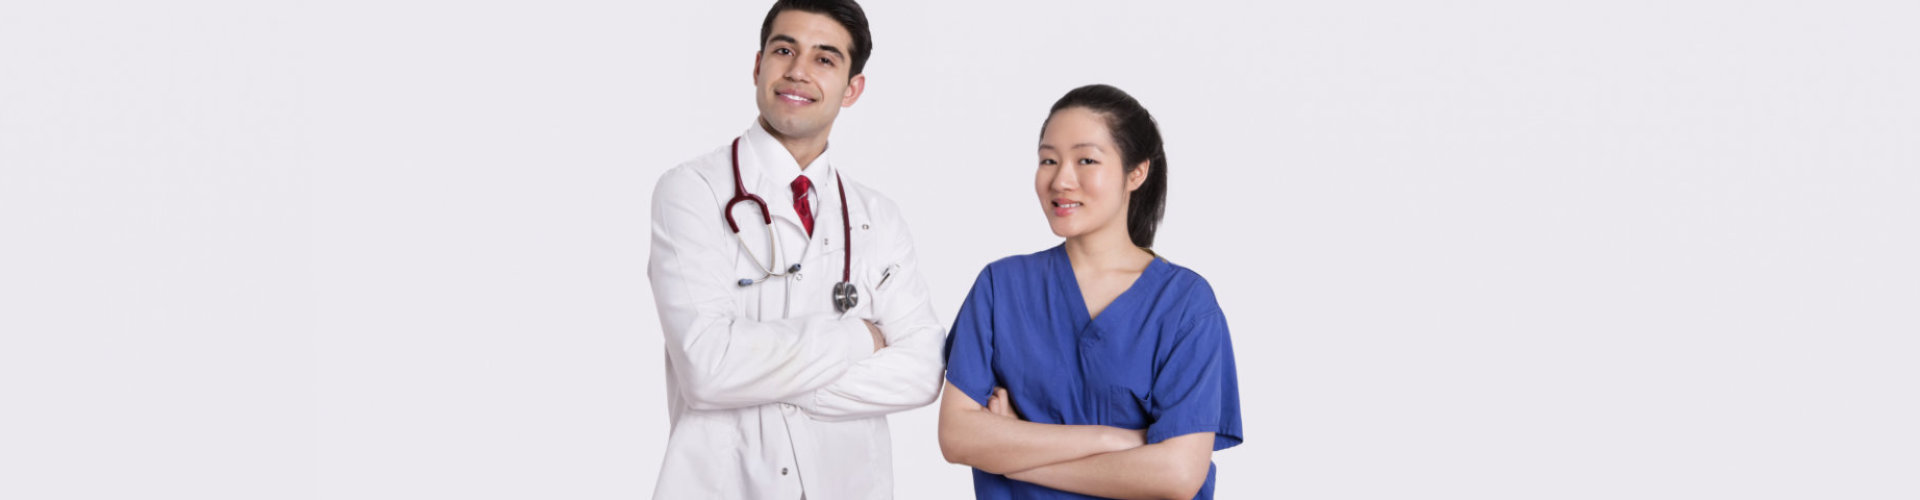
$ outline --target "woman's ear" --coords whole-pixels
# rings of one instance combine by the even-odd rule
[[[1143,185],[1148,176],[1152,174],[1150,171],[1151,160],[1142,160],[1132,171],[1127,174],[1127,191],[1135,191]]]

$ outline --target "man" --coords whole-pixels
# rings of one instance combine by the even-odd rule
[[[861,95],[871,40],[863,10],[852,0],[780,0],[763,23],[753,74],[759,118],[739,139],[664,173],[654,190],[649,275],[666,341],[668,394],[672,428],[655,495],[656,499],[871,499],[892,497],[890,438],[885,415],[931,403],[942,385],[944,329],[934,316],[909,235],[893,202],[854,182],[829,159],[828,138],[840,108],[851,107]]]

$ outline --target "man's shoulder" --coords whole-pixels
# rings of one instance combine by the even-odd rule
[[[877,189],[862,183],[850,177],[843,176],[842,180],[846,185],[849,195],[858,199],[868,206],[868,210],[875,213],[897,214],[898,206],[892,199]]]
[[[725,181],[730,182],[731,153],[729,147],[722,146],[712,151],[691,158],[663,172],[656,181],[654,195],[656,201],[678,197],[698,195],[710,195],[713,191],[716,182]]]
[[[874,187],[864,184],[848,173],[843,172],[840,181],[844,183],[850,202],[850,206],[865,213],[869,219],[883,227],[902,232],[906,231],[907,220],[900,207],[893,199]]]

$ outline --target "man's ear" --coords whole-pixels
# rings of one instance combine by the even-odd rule
[[[753,83],[756,87],[758,84],[758,75],[760,74],[763,51],[755,51],[754,56],[753,69],[752,73]]]
[[[1128,191],[1132,191],[1136,190],[1142,186],[1149,175],[1153,175],[1150,171],[1151,165],[1151,160],[1142,160],[1131,172],[1127,174]]]
[[[852,76],[849,80],[849,84],[843,95],[842,107],[847,108],[852,106],[862,94],[864,90],[865,78],[864,74]]]

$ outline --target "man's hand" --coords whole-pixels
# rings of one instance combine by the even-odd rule
[[[887,346],[885,338],[879,327],[870,320],[863,320],[869,331],[872,337],[874,351],[876,352]]]

